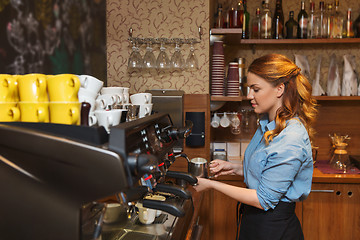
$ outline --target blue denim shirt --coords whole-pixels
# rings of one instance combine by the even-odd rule
[[[267,146],[263,138],[264,132],[275,129],[275,121],[269,122],[268,118],[266,117],[260,120],[260,125],[245,152],[244,161],[244,181],[249,189],[256,189],[258,198],[261,205],[266,211],[275,208],[279,201],[289,202],[293,202],[305,200],[310,193],[312,180],[313,166],[312,152],[310,140],[307,132],[303,124],[297,119],[292,119],[287,121],[287,125]]]

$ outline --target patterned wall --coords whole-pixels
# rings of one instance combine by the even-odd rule
[[[174,89],[183,90],[187,93],[208,93],[209,70],[209,0],[151,0],[147,1],[139,0],[107,0],[107,23],[108,83],[109,86],[123,86],[130,87],[131,93],[140,92],[150,89]],[[194,72],[186,71],[177,71],[173,70],[163,71],[148,72],[144,70],[137,70],[129,71],[127,67],[128,59],[132,50],[132,46],[128,39],[129,35],[128,32],[130,27],[134,29],[133,36],[145,38],[150,37],[158,38],[162,37],[167,38],[199,38],[198,30],[198,26],[201,26],[204,34],[200,43],[195,44],[195,53],[198,59],[199,65],[199,70]],[[181,52],[185,59],[189,53],[189,45],[181,45]],[[174,45],[166,45],[166,51],[170,58],[174,51]],[[155,45],[153,50],[156,58],[159,52],[159,46]],[[146,46],[142,45],[140,48],[141,55],[144,56]]]
[[[108,85],[131,87],[131,92],[139,92],[148,89],[166,88],[171,89],[180,89],[190,94],[201,93],[209,93],[209,51],[209,26],[212,22],[213,15],[216,10],[217,2],[221,2],[225,10],[232,0],[151,0],[147,1],[135,0],[107,0],[107,19]],[[195,46],[195,51],[199,61],[200,69],[195,72],[181,72],[173,71],[152,73],[141,71],[128,71],[127,66],[128,58],[131,52],[131,45],[128,40],[128,31],[131,26],[134,30],[134,36],[143,37],[165,37],[169,38],[178,37],[187,38],[198,37],[197,28],[200,24],[203,28],[203,37],[200,43]],[[237,57],[244,57],[246,61],[246,67],[257,57],[269,53],[278,53],[286,55],[293,60],[295,54],[306,55],[310,63],[312,76],[314,76],[318,56],[322,54],[322,83],[325,87],[330,55],[334,53],[337,57],[341,71],[343,54],[352,54],[356,56],[357,62],[357,69],[359,70],[360,47],[356,44],[325,44],[321,45],[255,45],[255,54],[252,47],[248,45],[227,46],[225,52],[227,62]],[[344,14],[348,8],[352,8],[352,20],[356,19],[360,12],[360,8],[357,0],[340,0],[340,9]],[[283,0],[283,8],[286,22],[288,19],[289,11],[293,10],[296,17],[300,9],[300,0]],[[248,11],[253,19],[257,7],[261,7],[261,0],[248,0]],[[189,46],[183,46],[182,54],[187,57]],[[270,8],[274,13],[275,5],[275,0],[270,0]],[[172,54],[175,46],[170,46],[167,50],[168,54]],[[305,0],[306,9],[309,13],[309,0]],[[315,6],[318,10],[320,0],[315,0]],[[141,55],[145,54],[145,46],[141,46]],[[157,45],[154,50],[156,55],[160,52]],[[325,0],[325,3],[333,3],[334,1]]]

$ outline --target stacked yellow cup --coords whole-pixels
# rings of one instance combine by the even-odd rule
[[[57,75],[48,75],[47,79],[47,83],[48,93],[50,101],[49,105],[50,113],[50,122],[53,123],[80,125],[80,117],[81,105],[78,99],[78,93],[80,86],[80,82],[79,78],[75,75],[71,74],[61,74]]]
[[[13,75],[17,80],[18,92],[19,100],[20,100],[18,104],[20,109],[22,122],[49,122],[49,107],[47,91],[47,86],[46,75],[42,74],[27,74],[25,75]]]
[[[17,92],[17,84],[16,79],[14,76],[5,74],[0,74],[0,122],[20,121],[20,112],[18,107],[17,106],[18,97]]]

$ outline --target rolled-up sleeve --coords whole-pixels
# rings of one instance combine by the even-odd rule
[[[304,140],[302,135],[297,132],[287,132],[286,136],[275,138],[274,139],[265,150],[267,152],[266,157],[267,155],[266,163],[263,169],[257,190],[257,195],[260,203],[264,210],[268,210],[271,208],[275,208],[280,200],[287,192],[289,188],[293,183],[295,178],[302,166],[306,153],[304,147]]]

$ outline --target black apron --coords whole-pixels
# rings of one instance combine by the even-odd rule
[[[237,224],[238,222],[237,237],[238,240],[303,240],[304,238],[300,223],[295,213],[295,203],[284,202],[280,201],[277,206],[273,209],[266,211],[244,204],[238,203],[237,210]]]

